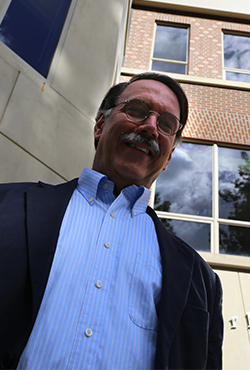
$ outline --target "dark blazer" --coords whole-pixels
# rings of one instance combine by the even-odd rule
[[[58,238],[61,223],[70,198],[77,184],[77,179],[70,182],[54,186],[41,183],[36,184],[30,183],[0,185],[0,294],[1,298],[0,309],[0,368],[16,368],[17,364],[31,332],[42,300],[50,270]],[[165,229],[152,209],[148,207],[147,212],[154,221],[159,243],[162,261],[162,295],[158,311],[159,325],[155,364],[155,369],[221,369],[221,351],[223,327],[221,309],[221,286],[218,277],[200,256],[184,242],[171,234]]]

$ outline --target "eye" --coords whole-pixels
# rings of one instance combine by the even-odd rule
[[[127,109],[127,114],[128,114],[133,117],[136,118],[144,118],[145,115],[143,109],[142,109],[139,107],[129,107],[131,108]]]
[[[169,114],[165,113],[160,116],[158,120],[161,130],[168,135],[172,135],[176,133],[178,130],[179,126],[179,122],[176,117],[173,116]]]
[[[142,102],[135,100],[133,100],[128,102],[126,107],[125,108],[125,112],[129,118],[140,121],[145,119],[147,117],[148,113],[148,107]]]

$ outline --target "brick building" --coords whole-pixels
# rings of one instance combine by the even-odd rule
[[[224,369],[248,369],[250,361],[250,296],[249,292],[250,276],[250,212],[250,139],[250,34],[249,13],[244,15],[239,11],[229,12],[226,2],[220,11],[213,8],[205,1],[201,2],[206,9],[196,1],[191,2],[192,6],[183,6],[183,2],[161,1],[133,1],[129,32],[121,79],[126,80],[132,75],[143,71],[154,70],[169,74],[180,82],[188,96],[190,108],[188,123],[183,133],[183,143],[176,149],[167,171],[160,176],[153,190],[152,203],[165,226],[197,249],[221,277],[224,291],[225,338],[224,345]]]

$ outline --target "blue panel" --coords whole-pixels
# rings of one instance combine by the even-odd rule
[[[3,42],[28,63],[41,74],[46,78],[56,48],[67,13],[72,0],[12,0],[7,12],[0,26],[0,40]]]

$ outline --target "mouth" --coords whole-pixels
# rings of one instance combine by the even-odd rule
[[[127,143],[128,145],[129,146],[136,149],[141,151],[147,154],[148,155],[150,155],[151,154],[149,150],[147,149],[132,143]]]
[[[159,144],[154,139],[150,139],[134,133],[129,133],[131,134],[123,134],[120,139],[130,147],[134,148],[150,156],[158,156],[160,155],[160,151]]]

